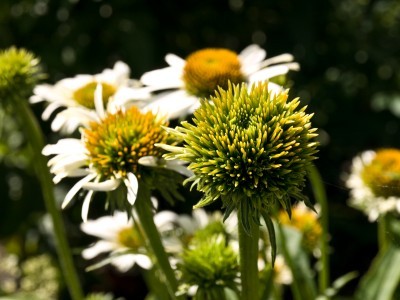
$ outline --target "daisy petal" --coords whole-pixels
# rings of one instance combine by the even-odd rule
[[[105,118],[105,113],[103,101],[102,90],[102,86],[101,84],[97,84],[97,85],[94,96],[94,102],[96,111],[100,118],[103,119]]]
[[[136,177],[133,173],[128,173],[127,178],[128,179],[124,179],[124,182],[127,188],[128,192],[128,202],[133,206],[136,200],[138,189],[139,188],[138,181]]]
[[[88,182],[83,185],[82,188],[95,191],[111,191],[117,189],[120,184],[120,180],[118,179],[110,179],[105,181],[99,182]]]
[[[141,82],[145,85],[153,88],[154,91],[172,88],[179,88],[183,86],[183,83],[181,79],[182,69],[173,67],[168,67],[166,68],[160,69],[144,73],[140,79]]]
[[[136,256],[137,255],[133,254],[128,253],[130,254],[124,254],[113,257],[112,256],[111,264],[115,266],[120,272],[126,272],[133,267],[136,261]]]
[[[186,63],[186,61],[180,57],[174,54],[168,54],[165,56],[165,60],[170,66],[183,69]]]
[[[155,114],[161,114],[166,116],[171,119],[177,118],[185,114],[189,114],[192,106],[199,102],[199,98],[189,95],[185,90],[176,90],[178,91],[166,92],[162,93],[158,95],[153,98],[152,102],[143,108],[144,111],[151,111]]]
[[[261,65],[263,66],[261,67],[266,67],[274,64],[292,62],[294,59],[293,55],[286,53],[283,54],[269,58],[263,61]]]
[[[102,240],[98,241],[92,246],[82,251],[82,257],[86,259],[91,259],[97,256],[102,253],[111,251],[115,249],[116,248],[116,244],[108,241],[107,241]]]
[[[62,204],[61,208],[64,209],[78,192],[82,187],[84,184],[92,180],[96,177],[96,174],[90,174],[88,175],[76,183],[67,194]]]
[[[152,265],[153,265],[152,262],[148,256],[141,254],[135,254],[135,260],[138,265],[144,269],[151,269]]]
[[[87,218],[90,204],[92,196],[93,196],[94,191],[92,190],[90,190],[85,197],[82,207],[81,215],[83,222],[87,222]]]

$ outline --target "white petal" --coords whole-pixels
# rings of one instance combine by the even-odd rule
[[[76,183],[67,194],[62,204],[62,209],[64,209],[78,192],[82,187],[83,185],[84,184],[90,181],[96,177],[96,174],[90,174],[88,175]]]
[[[139,188],[138,181],[136,177],[133,173],[128,173],[127,175],[127,179],[124,179],[124,182],[127,188],[128,193],[127,197],[128,202],[133,206],[136,200],[138,189]]]
[[[103,119],[105,118],[105,113],[103,100],[102,91],[102,86],[101,84],[97,84],[96,89],[94,93],[94,102],[96,111],[100,118]]]
[[[97,256],[102,253],[111,251],[115,249],[116,244],[112,243],[112,242],[100,240],[101,241],[98,241],[92,246],[82,251],[82,257],[86,259],[91,259]]]
[[[48,120],[53,112],[60,107],[64,106],[63,105],[57,102],[52,102],[46,107],[41,116],[42,119],[46,121],[47,120]]]
[[[117,189],[120,184],[120,180],[118,179],[110,179],[105,181],[99,182],[91,182],[85,183],[82,187],[82,188],[95,191],[111,191]]]
[[[122,212],[116,211],[113,215],[109,215],[101,217],[95,220],[90,220],[80,225],[82,231],[83,231],[87,234],[98,237],[102,239],[112,241],[117,243],[118,239],[118,234],[120,231],[133,226],[133,223],[132,219],[128,219],[127,212]]]
[[[165,210],[167,211],[162,211],[158,213],[154,216],[154,222],[157,227],[161,233],[163,230],[167,230],[171,229],[171,226],[169,226],[173,223],[176,223],[178,220],[178,216],[175,212],[169,211]]]
[[[194,175],[193,171],[192,171],[187,168],[188,167],[181,164],[186,162],[184,162],[179,160],[167,160],[166,162],[168,170],[169,169],[174,170],[174,171],[187,177],[190,177]]]
[[[183,86],[183,83],[181,79],[183,70],[182,68],[170,67],[160,69],[144,73],[140,79],[143,84],[151,87],[154,91],[158,90],[175,88],[179,88]]]
[[[253,44],[244,49],[239,55],[239,59],[241,62],[241,68],[244,74],[248,75],[253,73],[259,70],[261,62],[263,61],[266,56],[266,51],[258,46],[258,45]]]
[[[174,119],[179,117],[188,115],[191,111],[192,106],[199,102],[199,98],[189,95],[186,91],[180,90],[175,91],[162,93],[154,97],[150,103],[143,108],[144,111],[151,111],[155,114],[160,114],[165,116],[171,119]]]
[[[42,151],[42,154],[46,156],[51,155],[63,153],[67,152],[66,151],[66,149],[68,149],[68,153],[82,153],[82,150],[85,149],[83,145],[82,144],[81,140],[72,138],[66,138],[60,140],[55,144],[50,144],[45,146]]]
[[[256,82],[260,81],[264,81],[279,75],[282,75],[288,73],[289,69],[287,66],[281,65],[277,65],[279,66],[273,66],[259,71],[249,76],[249,80],[250,84]]]
[[[168,54],[165,56],[165,60],[170,66],[183,69],[186,63],[186,61],[180,57],[174,54]]]
[[[293,55],[286,53],[283,54],[269,58],[263,61],[262,64],[263,67],[269,66],[274,64],[283,63],[292,62],[294,59]]]
[[[121,254],[123,255],[119,255],[112,258],[111,263],[113,265],[121,272],[126,272],[133,267],[136,261],[136,255],[134,254]]]
[[[92,190],[90,190],[85,197],[82,207],[81,214],[82,220],[85,222],[87,222],[88,213],[90,204],[94,191]]]
[[[135,254],[135,260],[138,265],[144,269],[151,269],[152,265],[153,265],[152,262],[148,256],[141,254]]]

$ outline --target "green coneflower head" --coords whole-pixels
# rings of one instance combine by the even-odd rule
[[[222,235],[215,235],[191,244],[189,248],[182,253],[182,263],[177,266],[182,275],[182,282],[187,286],[196,286],[198,287],[195,299],[219,299],[214,296],[222,294],[224,288],[234,288],[236,285],[235,281],[238,277],[239,267],[237,253],[227,243],[225,239]]]
[[[0,100],[10,104],[17,99],[29,96],[34,86],[39,79],[43,78],[43,75],[39,66],[39,59],[35,57],[32,53],[24,49],[19,49],[12,47],[8,49],[0,51]]]
[[[248,230],[251,217],[258,225],[261,212],[268,212],[271,206],[278,200],[290,215],[292,198],[306,200],[301,191],[304,185],[307,165],[315,158],[314,154],[317,152],[316,129],[311,127],[310,120],[313,114],[306,114],[305,107],[299,108],[299,99],[288,100],[288,92],[273,93],[268,90],[268,82],[263,82],[249,88],[246,84],[236,85],[230,84],[227,90],[219,89],[209,102],[204,98],[200,107],[194,114],[193,124],[185,121],[178,127],[168,130],[170,134],[183,140],[184,145],[179,147],[159,145],[171,153],[165,154],[165,159],[181,159],[190,163],[188,167],[195,174],[188,181],[196,185],[198,190],[204,192],[204,196],[195,207],[205,206],[221,198],[226,209],[225,218],[235,209],[242,210],[242,224]]]

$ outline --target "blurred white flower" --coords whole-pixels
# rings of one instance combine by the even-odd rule
[[[133,219],[128,219],[127,213],[118,211],[111,216],[107,216],[101,217],[95,220],[90,220],[81,224],[81,230],[88,234],[99,238],[99,240],[84,250],[81,255],[86,259],[92,259],[101,254],[105,253],[109,253],[108,258],[104,259],[104,263],[110,263],[122,272],[126,272],[136,264],[145,269],[150,269],[153,264],[146,251],[146,244],[143,239],[143,235],[141,231],[140,224],[136,222],[137,218],[135,214]],[[154,221],[161,234],[170,229],[168,224],[171,224],[177,217],[175,213],[167,211],[163,211],[154,215]]]
[[[60,131],[64,133],[71,133],[86,121],[86,116],[93,117],[95,114],[94,92],[98,84],[101,84],[103,89],[102,100],[106,105],[113,105],[114,107],[125,106],[131,101],[140,106],[142,100],[148,99],[150,94],[144,89],[138,89],[139,82],[129,79],[130,69],[124,62],[117,61],[112,69],[106,69],[100,73],[93,75],[81,74],[71,78],[66,78],[59,81],[53,85],[47,84],[43,84],[37,85],[34,89],[34,94],[30,99],[30,103],[35,103],[45,101],[48,105],[42,114],[43,120],[48,120],[57,109],[63,107],[68,108],[58,113],[52,122],[51,127],[53,131]]]
[[[167,54],[165,59],[169,66],[165,68],[144,73],[140,80],[147,89],[153,92],[158,91],[165,91],[154,96],[150,104],[146,106],[146,109],[165,114],[171,119],[180,117],[194,112],[199,107],[199,98],[207,97],[213,94],[218,86],[226,88],[229,81],[236,83],[246,82],[250,85],[260,81],[265,81],[285,74],[292,70],[299,70],[299,64],[293,61],[294,57],[290,54],[284,54],[266,59],[266,51],[262,49],[257,45],[253,44],[244,49],[241,53],[237,54],[227,49],[219,48],[210,48],[197,51],[183,59],[173,54]],[[270,90],[277,91],[282,90],[282,87],[277,84],[270,82],[269,86]]]
[[[350,173],[346,179],[346,184],[350,191],[350,199],[348,204],[364,212],[368,217],[371,222],[375,221],[381,216],[389,212],[395,212],[400,213],[400,150],[394,149],[383,149],[376,151],[364,151],[353,159]]]

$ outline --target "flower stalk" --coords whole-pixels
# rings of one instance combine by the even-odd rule
[[[150,189],[146,186],[144,182],[139,182],[139,188],[137,198],[135,204],[136,211],[141,225],[143,230],[150,245],[152,252],[156,258],[158,266],[163,273],[165,277],[165,283],[172,299],[178,299],[175,295],[178,285],[175,275],[169,262],[168,257],[162,244],[161,238],[156,226],[154,222],[154,217],[152,211],[150,196]]]
[[[241,222],[241,218],[240,214],[242,213],[239,209],[238,216],[239,247],[240,259],[240,266],[242,287],[241,296],[241,300],[247,300],[258,299],[258,284],[259,284],[257,263],[258,251],[259,229],[258,225],[253,222],[250,226],[250,230],[251,231],[247,232]]]
[[[46,158],[40,154],[44,146],[44,139],[40,128],[32,112],[28,106],[28,102],[20,101],[15,101],[16,107],[18,112],[29,142],[32,148],[34,155],[33,159],[34,165],[41,187],[46,208],[52,220],[55,239],[57,252],[60,260],[62,271],[72,299],[77,300],[83,299],[83,294],[77,272],[74,265],[70,248],[66,237],[66,233],[60,210],[56,207],[56,202],[54,197],[53,184],[47,165]]]

